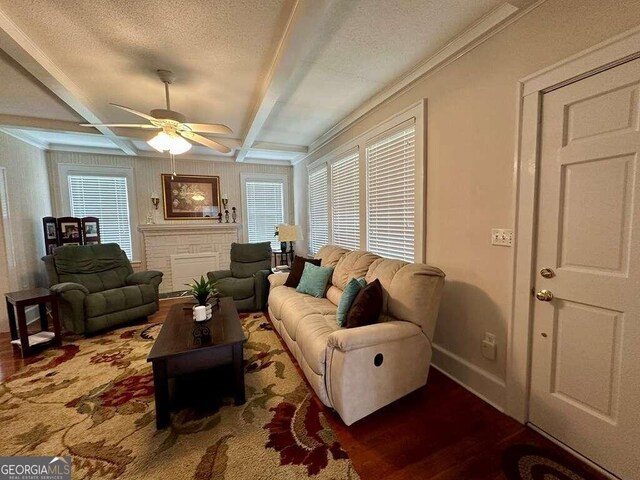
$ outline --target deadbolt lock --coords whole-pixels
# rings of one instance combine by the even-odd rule
[[[555,273],[552,269],[548,268],[543,268],[540,272],[541,276],[548,279],[551,278],[555,277]]]

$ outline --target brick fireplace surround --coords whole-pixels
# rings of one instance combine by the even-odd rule
[[[230,262],[230,251],[231,243],[240,241],[241,224],[189,224],[164,224],[140,225],[138,229],[143,237],[145,268],[149,270],[157,270],[164,273],[163,281],[160,287],[160,293],[167,293],[175,291],[172,273],[172,255],[175,263],[176,257],[203,253],[203,257],[215,258],[219,269],[228,269]],[[217,252],[217,255],[205,255]],[[206,275],[206,270],[201,273]]]

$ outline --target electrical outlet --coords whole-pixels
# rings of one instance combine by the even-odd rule
[[[513,244],[513,229],[491,229],[491,244],[498,246],[504,246],[511,247]]]
[[[489,332],[485,332],[484,338],[481,344],[481,349],[483,357],[489,360],[496,360],[496,352],[497,348],[495,335]]]

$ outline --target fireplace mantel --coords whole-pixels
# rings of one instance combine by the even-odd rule
[[[241,224],[237,223],[202,223],[204,224],[191,223],[187,224],[146,224],[138,226],[138,231],[144,234],[167,234],[182,233],[194,231],[202,232],[235,231],[241,229]]]
[[[199,274],[206,275],[206,266],[204,260],[215,253],[220,269],[229,269],[231,243],[240,241],[241,224],[235,223],[208,223],[204,223],[153,224],[139,225],[138,229],[144,238],[145,261],[146,269],[164,272],[163,282],[160,286],[160,292],[169,292],[173,291],[172,262],[172,256],[175,264],[176,257],[203,255],[203,271]]]

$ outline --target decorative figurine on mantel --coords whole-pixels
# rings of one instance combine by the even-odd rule
[[[237,213],[235,205],[233,208],[232,206],[232,212],[231,216],[232,220],[232,223],[237,223]]]
[[[223,217],[222,212],[219,212],[217,216],[218,220],[218,223],[222,224],[222,219]]]
[[[229,220],[230,216],[229,218],[229,210],[226,209],[225,212],[225,223],[230,223]]]

